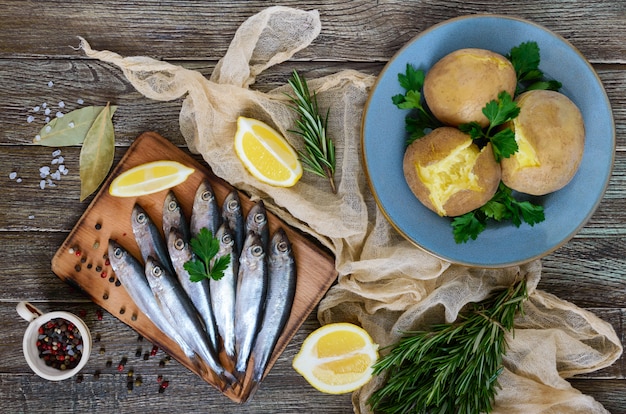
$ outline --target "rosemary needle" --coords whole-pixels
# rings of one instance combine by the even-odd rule
[[[293,89],[294,95],[288,95],[294,105],[290,106],[300,117],[296,122],[297,129],[290,131],[299,135],[304,139],[305,151],[298,151],[304,166],[304,169],[328,180],[333,193],[337,192],[334,180],[335,166],[335,147],[333,141],[327,134],[328,109],[324,118],[319,113],[316,94],[310,94],[306,80],[294,70],[291,78],[288,82]]]
[[[521,280],[502,292],[473,305],[467,314],[460,315],[458,321],[452,324],[437,324],[429,331],[406,332],[407,336],[391,347],[390,352],[378,360],[374,367],[374,375],[387,372],[387,381],[382,387],[373,393],[368,402],[376,412],[391,413],[488,413],[492,411],[492,406],[497,390],[497,379],[502,370],[502,358],[506,351],[506,332],[512,331],[516,314],[522,311],[522,305],[527,296],[525,280]]]

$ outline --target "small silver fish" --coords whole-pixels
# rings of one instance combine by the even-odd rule
[[[191,282],[189,272],[184,268],[184,264],[194,258],[189,244],[178,229],[172,228],[168,234],[167,245],[171,261],[180,284],[202,319],[212,347],[216,352],[218,349],[218,336],[211,304],[211,298],[208,278],[197,282]]]
[[[114,240],[109,240],[108,249],[108,257],[116,276],[138,308],[163,332],[179,345],[187,357],[193,360],[197,358],[195,353],[177,331],[164,316],[154,296],[144,273],[144,266]]]
[[[253,369],[252,380],[256,387],[262,378],[270,357],[286,323],[289,318],[295,295],[297,275],[295,257],[289,240],[284,230],[280,227],[273,235],[270,243],[268,255],[268,266],[269,278],[267,294],[265,304],[263,320],[252,351],[253,363]]]
[[[232,385],[238,382],[236,378],[222,367],[219,361],[218,356],[212,348],[199,316],[195,309],[188,299],[174,276],[154,258],[150,256],[147,260],[145,268],[145,273],[151,288],[164,315],[179,331],[182,336],[187,339],[190,345],[208,366],[213,371],[228,385]]]
[[[187,241],[190,239],[189,228],[187,221],[179,202],[175,195],[172,191],[169,191],[165,199],[163,206],[162,218],[163,224],[163,233],[165,240],[167,238],[173,228],[177,229],[181,234],[184,240]]]
[[[226,223],[222,223],[217,232],[216,236],[219,241],[220,245],[218,253],[215,257],[223,257],[230,254],[230,261],[229,266],[225,269],[223,277],[219,280],[210,279],[209,284],[214,317],[221,338],[226,355],[232,360],[234,360],[235,354],[235,303],[239,258],[234,245],[234,238],[232,232]]]
[[[190,224],[190,228],[191,236],[196,236],[202,228],[206,228],[215,236],[222,221],[221,213],[213,190],[208,180],[204,180],[198,187],[195,193]]]
[[[268,268],[265,250],[258,235],[251,232],[247,236],[240,258],[240,262],[236,295],[235,312],[235,334],[236,354],[235,373],[241,379],[245,374],[249,357],[261,322],[267,286]]]
[[[222,206],[222,215],[224,222],[227,222],[234,235],[236,250],[241,254],[244,242],[246,236],[243,212],[240,200],[237,190],[232,190],[226,197]]]
[[[259,200],[250,210],[246,218],[246,233],[253,232],[259,235],[263,246],[267,246],[269,238],[269,227],[266,209],[262,200]]]
[[[132,229],[144,263],[146,263],[148,256],[154,257],[167,268],[170,273],[174,272],[164,240],[158,228],[143,208],[137,204],[135,204],[132,211],[131,218]]]

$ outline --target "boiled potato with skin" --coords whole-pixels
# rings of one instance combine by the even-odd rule
[[[487,103],[498,98],[499,93],[506,90],[513,98],[517,83],[516,72],[510,61],[500,54],[488,50],[472,48],[467,48],[455,51],[445,56],[434,65],[426,74],[423,87],[423,92],[426,103],[435,117],[445,124],[454,126],[475,121],[483,127],[487,127],[489,123],[482,110]]]
[[[520,110],[519,115],[509,123],[515,134],[518,150],[512,157],[501,159],[502,171],[502,181],[513,190],[533,195],[544,195],[563,188],[574,176],[582,160],[585,138],[585,129],[583,119],[579,109],[569,98],[559,92],[544,90],[536,90],[523,93],[516,100]]]
[[[453,127],[440,127],[410,144],[405,152],[403,163],[404,176],[411,190],[424,205],[441,216],[459,216],[482,206],[493,197],[499,185],[501,176],[500,165],[495,160],[491,144],[479,149],[470,136]]]

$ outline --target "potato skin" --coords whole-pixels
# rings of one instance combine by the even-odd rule
[[[575,175],[583,156],[585,137],[585,129],[583,119],[579,109],[569,98],[559,92],[542,90],[524,92],[516,100],[520,109],[520,115],[508,125],[514,130],[520,149],[513,157],[502,159],[502,181],[511,188],[517,191],[533,195],[544,195],[563,188]],[[538,165],[521,165],[520,161],[524,163],[521,151],[529,145],[534,151]],[[520,140],[526,141],[527,145],[520,145]]]
[[[445,56],[433,65],[426,75],[423,87],[424,97],[428,106],[435,117],[445,124],[454,126],[475,121],[485,128],[489,122],[481,110],[491,100],[497,99],[499,92],[506,91],[513,97],[517,82],[515,70],[510,61],[500,54],[485,49],[467,48],[457,50]]]
[[[434,130],[425,136],[410,144],[405,152],[403,163],[403,169],[406,181],[414,195],[428,208],[442,216],[459,216],[482,206],[493,197],[499,185],[501,177],[500,165],[495,160],[491,144],[484,147],[482,151],[473,143],[471,137],[455,128],[449,127],[442,127]],[[473,166],[469,171],[477,177],[478,189],[457,189],[443,204],[443,212],[431,201],[431,191],[428,185],[423,182],[418,171],[417,165],[424,167],[430,166],[448,157],[453,151],[462,146],[467,147],[463,150],[477,153]],[[466,177],[462,179],[455,181],[454,184],[464,181]],[[448,171],[440,171],[441,175]],[[449,166],[445,170],[450,170]]]

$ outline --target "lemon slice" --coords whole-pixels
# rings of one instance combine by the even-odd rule
[[[378,345],[374,344],[369,334],[359,326],[349,323],[332,323],[324,326],[311,333],[305,340],[300,350],[292,362],[292,367],[314,387],[320,391],[332,394],[341,394],[354,391],[366,384],[371,379],[373,372],[373,365],[378,358]]]
[[[301,178],[303,170],[296,152],[280,133],[261,121],[251,118],[239,117],[237,121],[237,131],[235,137],[235,149],[238,156],[245,167],[254,177],[263,182],[277,187],[291,187]]]
[[[180,163],[175,161],[165,160],[160,160],[138,165],[122,173],[113,180],[109,188],[109,193],[114,196],[121,197],[135,197],[155,193],[175,186],[185,181],[195,170]]]

